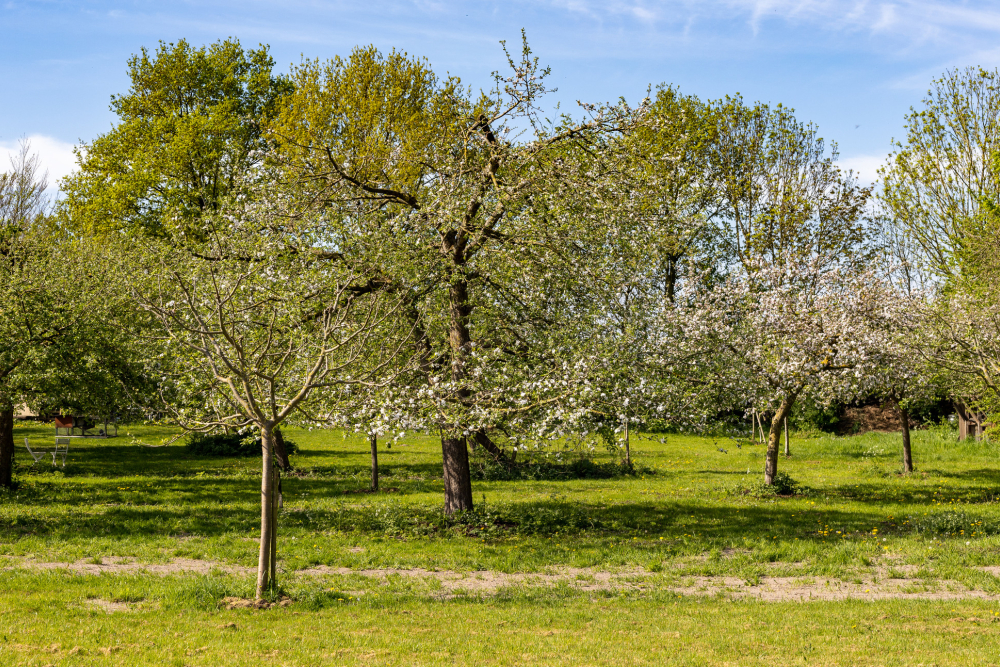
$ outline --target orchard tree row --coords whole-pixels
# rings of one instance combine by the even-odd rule
[[[581,104],[575,114],[550,115],[545,70],[524,43],[486,91],[473,91],[453,77],[441,77],[422,59],[366,47],[327,62],[306,61],[279,75],[265,47],[248,50],[229,40],[198,49],[183,41],[140,53],[129,62],[130,89],[111,100],[118,124],[78,150],[78,170],[62,183],[58,204],[46,205],[44,176],[27,145],[0,182],[0,483],[11,484],[13,408],[19,404],[84,411],[164,412],[188,431],[226,429],[260,433],[263,451],[259,595],[274,582],[276,468],[288,466],[279,426],[290,423],[349,428],[376,438],[416,429],[441,435],[446,513],[473,509],[469,447],[480,447],[499,464],[510,464],[519,451],[575,434],[617,431],[627,451],[629,427],[654,421],[698,429],[724,413],[766,415],[770,424],[763,480],[777,478],[780,427],[798,400],[823,404],[876,395],[895,403],[903,416],[906,466],[912,470],[906,411],[943,391],[978,409],[998,411],[1000,356],[998,149],[998,71],[948,72],[907,120],[907,137],[888,158],[877,192],[837,166],[837,150],[785,107],[748,103],[738,96],[706,102],[664,84],[637,103]]]

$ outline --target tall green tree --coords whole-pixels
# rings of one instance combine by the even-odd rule
[[[273,73],[274,62],[265,46],[245,50],[235,38],[195,49],[186,40],[160,44],[154,53],[144,48],[127,62],[131,88],[125,94],[111,97],[111,109],[119,119],[111,131],[77,148],[78,170],[63,182],[62,212],[75,229],[90,232],[129,230],[160,236],[172,230],[197,230],[196,220],[203,215],[218,210],[239,177],[259,164],[265,147],[261,124],[274,114],[279,97],[290,89],[288,80]]]
[[[646,112],[618,148],[619,159],[625,162],[617,171],[616,178],[607,180],[611,188],[602,195],[620,198],[613,207],[620,219],[629,216],[640,226],[635,233],[641,237],[642,253],[632,255],[639,261],[625,273],[635,282],[649,279],[653,288],[672,302],[686,265],[698,271],[714,260],[713,248],[720,240],[717,220],[724,211],[724,201],[719,195],[715,162],[713,157],[718,139],[718,124],[714,108],[693,96],[683,95],[675,87],[660,85]]]
[[[0,174],[0,485],[11,486],[14,449],[13,416],[16,405],[59,406],[74,398],[77,404],[93,410],[117,393],[116,380],[100,359],[121,358],[119,354],[101,355],[99,350],[109,343],[106,315],[114,298],[114,291],[105,292],[108,265],[87,242],[64,235],[48,216],[47,181],[38,160],[26,142],[12,160],[10,170]],[[86,376],[91,379],[86,388],[79,380]]]
[[[969,243],[985,234],[984,200],[996,201],[1000,192],[1000,172],[993,168],[992,159],[1000,150],[1000,69],[967,68],[951,70],[933,81],[921,107],[911,109],[906,118],[906,138],[898,143],[881,173],[885,184],[879,198],[894,223],[921,248],[919,258],[925,267],[944,280],[956,279],[961,269],[959,256]]]
[[[864,262],[870,254],[871,236],[865,226],[866,208],[872,189],[860,185],[852,174],[843,172],[836,164],[838,156],[836,144],[827,147],[814,125],[796,120],[792,110],[779,104],[773,107],[760,103],[748,105],[738,95],[714,103],[717,132],[713,146],[716,186],[723,201],[725,222],[729,228],[726,235],[729,257],[745,271],[765,260],[768,265],[820,255],[845,261]]]

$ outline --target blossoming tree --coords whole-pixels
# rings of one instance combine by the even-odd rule
[[[226,205],[220,214],[201,218],[200,241],[154,240],[144,236],[132,241],[126,254],[132,257],[130,286],[134,300],[156,322],[147,340],[149,369],[161,376],[162,406],[187,430],[209,430],[220,426],[258,432],[262,443],[261,532],[256,593],[259,599],[274,584],[276,571],[276,536],[277,474],[274,457],[275,429],[307,406],[319,393],[348,385],[364,385],[387,381],[384,373],[400,350],[401,336],[389,325],[399,300],[365,288],[347,265],[315,261],[314,251],[326,242],[307,218],[289,219],[283,207],[285,201],[257,182],[252,189],[265,190]]]
[[[807,395],[824,404],[865,394],[877,388],[877,371],[890,361],[885,357],[893,337],[897,299],[888,285],[875,271],[846,269],[828,258],[816,257],[805,261],[786,261],[776,266],[762,263],[755,272],[734,276],[700,293],[690,308],[678,308],[673,315],[676,326],[683,331],[680,347],[687,352],[700,350],[704,355],[712,355],[712,363],[702,365],[703,381],[715,391],[723,389],[729,406],[771,414],[764,473],[765,483],[772,484],[777,473],[781,425],[798,399]],[[664,356],[676,355],[677,339],[662,342],[669,347]]]
[[[537,102],[546,91],[545,74],[525,46],[521,60],[510,58],[511,76],[496,76],[494,89],[474,98],[454,78],[439,80],[425,62],[394,52],[385,56],[373,48],[357,49],[346,59],[305,63],[291,73],[295,89],[270,131],[278,163],[305,201],[324,203],[331,226],[344,241],[329,258],[335,262],[350,256],[355,266],[368,266],[366,275],[408,299],[406,330],[411,331],[419,381],[399,385],[394,408],[407,413],[407,419],[441,434],[446,508],[449,513],[473,508],[467,443],[471,441],[500,459],[506,455],[493,439],[497,432],[547,434],[580,407],[570,401],[586,374],[587,326],[596,306],[579,266],[588,252],[581,236],[592,221],[574,218],[566,201],[584,195],[596,172],[588,172],[573,152],[599,144],[637,115],[628,106],[588,107],[588,119],[550,124],[541,119]]]

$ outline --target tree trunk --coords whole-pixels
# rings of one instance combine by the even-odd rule
[[[675,293],[677,278],[677,272],[676,257],[669,257],[667,261],[667,269],[665,279],[665,292],[669,303],[673,304],[675,301]]]
[[[910,428],[908,416],[908,410],[900,406],[899,409],[902,430],[903,452],[903,465],[905,473],[913,473],[910,432]]]
[[[377,435],[373,434],[370,436],[371,458],[371,490],[376,493],[379,489],[379,471],[378,462],[377,439]]]
[[[467,511],[473,508],[469,459],[466,438],[442,437],[442,446],[445,489],[445,512],[450,515],[456,511]],[[467,280],[453,280],[449,291],[450,313],[449,340],[452,356],[452,379],[457,383],[462,383],[466,376],[465,362],[471,350],[471,337],[466,323],[473,307],[469,304]],[[458,398],[465,401],[472,393],[466,388],[462,387],[457,392]],[[457,246],[454,250],[457,260],[463,249]]]
[[[280,496],[280,468],[276,465],[273,470],[271,513],[271,531],[269,561],[270,583],[273,589],[276,583],[277,540],[277,519]]]
[[[631,468],[630,447],[630,443],[629,422],[626,418],[624,429],[625,459],[627,468]]]
[[[280,427],[275,427],[273,432],[274,442],[274,448],[275,458],[278,465],[283,471],[287,471],[291,470],[290,460],[286,448],[285,442]]]
[[[14,412],[13,407],[4,407],[0,412],[0,486],[10,488],[13,484],[13,465],[15,449],[13,435]]]
[[[769,432],[766,454],[765,469],[765,484],[772,485],[777,474],[777,469],[779,450],[780,431],[783,420],[788,416],[797,396],[797,391],[785,397],[771,421]]]
[[[505,452],[493,442],[484,429],[480,429],[473,434],[474,441],[477,445],[482,446],[498,463],[508,463],[508,458]]]
[[[465,438],[442,437],[442,441],[445,494],[445,512],[450,515],[457,511],[468,511],[473,509],[473,502],[467,444]]]
[[[273,586],[271,578],[272,548],[274,543],[273,500],[275,491],[273,470],[274,466],[273,445],[273,431],[270,423],[261,427],[262,457],[261,498],[261,529],[256,592],[256,598],[261,601],[266,590]]]
[[[790,457],[789,437],[788,426],[788,420],[787,415],[783,421],[784,427],[784,454],[786,457]]]

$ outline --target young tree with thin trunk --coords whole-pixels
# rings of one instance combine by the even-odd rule
[[[358,277],[342,264],[315,261],[314,250],[330,242],[303,216],[292,222],[284,212],[282,196],[256,182],[247,196],[226,206],[220,215],[201,217],[200,244],[134,238],[124,252],[131,258],[132,295],[139,307],[154,317],[158,326],[145,341],[151,353],[147,365],[163,376],[163,408],[186,429],[203,430],[226,427],[259,432],[262,446],[260,543],[256,594],[259,600],[275,584],[276,560],[277,462],[275,458],[275,437],[277,428],[300,413],[317,394],[388,381],[382,375],[401,348],[399,338],[386,337],[385,323],[394,317],[395,299],[359,287]]]

